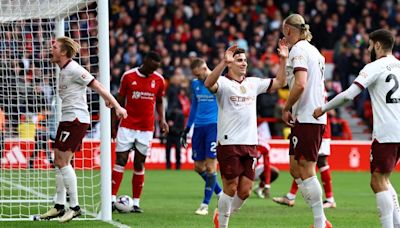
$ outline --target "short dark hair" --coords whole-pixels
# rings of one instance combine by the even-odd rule
[[[246,53],[244,52],[246,51],[242,48],[237,48],[233,55],[234,56],[238,54]]]
[[[205,64],[205,60],[201,58],[194,58],[191,63],[190,66],[191,70],[193,70],[197,68],[203,66],[201,65]]]
[[[145,59],[149,59],[157,62],[161,62],[161,58],[160,54],[154,51],[150,51],[146,54]]]
[[[385,29],[379,29],[369,34],[369,38],[374,42],[379,42],[384,50],[392,50],[394,45],[394,37],[392,33],[389,30]]]

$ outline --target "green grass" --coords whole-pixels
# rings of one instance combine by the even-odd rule
[[[213,227],[212,218],[212,212],[216,205],[215,195],[210,205],[210,214],[206,216],[195,216],[194,212],[201,202],[204,184],[196,173],[192,171],[151,171],[147,170],[145,184],[141,202],[141,207],[146,211],[142,214],[129,214],[113,213],[114,220],[132,227],[149,228],[166,227],[170,228],[187,227]],[[369,172],[333,172],[334,193],[338,208],[326,210],[326,215],[335,227],[358,227],[363,228],[380,226],[374,195],[369,186]],[[308,227],[312,222],[312,214],[310,209],[305,203],[299,193],[295,206],[291,208],[275,204],[269,199],[259,199],[252,195],[240,212],[231,217],[230,227]],[[112,225],[98,221],[73,221],[65,225],[61,225],[56,222],[44,222],[0,222],[0,227],[100,227],[110,227]],[[281,196],[289,190],[291,180],[287,172],[281,172],[279,178],[272,186],[272,196]],[[131,194],[130,182],[132,171],[126,171],[119,194]],[[391,178],[394,186],[400,187],[400,173],[394,173]]]

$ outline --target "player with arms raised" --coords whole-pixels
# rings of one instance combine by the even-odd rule
[[[112,173],[112,199],[113,205],[116,200],[116,195],[123,177],[124,170],[131,150],[134,150],[134,171],[132,179],[132,192],[134,204],[131,212],[138,213],[144,212],[140,207],[139,203],[144,183],[144,175],[145,171],[144,167],[145,159],[149,152],[153,136],[155,116],[154,111],[155,107],[158,114],[160,122],[160,127],[166,135],[169,129],[165,119],[164,107],[162,98],[164,94],[165,84],[163,76],[155,71],[161,66],[161,57],[157,52],[151,51],[145,56],[143,65],[138,68],[131,69],[123,74],[121,81],[118,100],[126,107],[128,113],[128,117],[120,122],[117,134],[116,156],[116,161]]]
[[[59,37],[54,43],[51,50],[52,56],[51,61],[61,67],[59,83],[59,94],[62,101],[62,112],[61,121],[58,127],[54,149],[55,159],[54,161],[56,174],[56,190],[57,194],[54,207],[44,214],[39,217],[42,219],[50,219],[56,217],[62,216],[59,221],[66,222],[81,215],[81,212],[78,201],[77,180],[76,175],[71,163],[75,151],[79,151],[81,146],[82,140],[85,135],[90,123],[90,115],[88,109],[86,96],[87,86],[100,94],[108,107],[115,107],[116,114],[120,117],[127,118],[127,113],[107,90],[85,69],[72,59],[79,52],[79,45],[75,41],[68,37]],[[66,194],[70,196],[70,210],[65,212]]]
[[[349,88],[321,107],[315,109],[313,117],[318,118],[328,111],[334,109],[355,98],[363,89],[368,88],[371,98],[373,113],[373,142],[371,148],[371,159],[370,163],[371,179],[371,188],[375,194],[381,223],[383,228],[396,227],[400,227],[400,219],[398,199],[397,193],[391,184],[389,177],[399,160],[400,154],[400,93],[398,89],[400,80],[400,61],[395,58],[392,54],[392,50],[394,45],[394,37],[390,30],[380,29],[373,32],[369,35],[369,46],[368,50],[371,55],[371,63],[367,64],[360,72],[358,76]]]
[[[231,47],[226,51],[223,59],[206,79],[204,84],[211,92],[216,94],[218,107],[217,148],[217,157],[220,167],[223,185],[223,191],[218,202],[218,209],[214,215],[214,223],[216,227],[228,227],[229,218],[232,212],[238,211],[250,194],[255,175],[254,170],[256,164],[257,148],[258,143],[257,132],[256,101],[256,95],[281,88],[286,84],[286,80],[284,72],[288,50],[284,41],[279,41],[279,50],[281,58],[281,65],[278,75],[275,80],[271,79],[262,79],[254,77],[246,77],[247,69],[247,59],[244,50],[239,48],[235,45]],[[228,74],[224,77],[219,77],[226,67],[228,67]]]

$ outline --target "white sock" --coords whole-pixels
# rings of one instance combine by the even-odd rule
[[[238,212],[242,206],[246,201],[247,200],[243,200],[238,197],[237,193],[235,193],[235,194],[232,201],[230,213],[231,214]]]
[[[55,204],[65,205],[66,201],[66,190],[64,185],[63,176],[59,168],[57,167],[55,167],[56,177],[56,193]]]
[[[326,197],[326,201],[330,202],[331,203],[335,202],[334,197],[328,197],[327,199]]]
[[[295,181],[297,184],[297,185],[301,185],[303,182],[304,181],[300,178],[296,178]]]
[[[323,210],[322,199],[322,191],[321,186],[316,176],[313,176],[305,180],[303,180],[302,187],[303,195],[305,199],[308,204],[312,209],[313,214],[314,218],[314,227],[317,228],[324,228],[325,226],[325,219],[326,221],[325,215]]]
[[[290,193],[287,193],[286,197],[290,200],[295,200],[296,196],[296,195],[289,192]]]
[[[229,196],[224,193],[222,193],[218,202],[218,209],[219,217],[218,215],[219,224],[219,228],[227,228],[228,226],[231,208],[234,197]]]
[[[71,165],[69,165],[60,169],[63,176],[63,180],[66,190],[69,195],[70,199],[70,206],[71,208],[75,207],[79,205],[78,200],[77,182],[77,178],[74,170]]]
[[[393,216],[394,204],[391,192],[388,190],[376,193],[377,206],[379,214],[382,227],[383,228],[388,228],[393,227]]]
[[[116,202],[116,195],[112,195],[111,200],[112,202]]]
[[[302,193],[303,185],[303,180],[300,178],[296,178],[295,181],[298,186],[299,191],[300,189],[301,194],[304,194]],[[294,197],[292,198],[295,199],[296,195],[292,194],[290,194]]]
[[[393,200],[394,204],[393,217],[393,223],[395,228],[399,228],[400,226],[400,211],[399,207],[398,196],[395,190],[391,184],[388,184],[388,189],[392,195]]]
[[[140,198],[133,198],[133,205],[139,207],[141,206],[139,206],[140,204]]]

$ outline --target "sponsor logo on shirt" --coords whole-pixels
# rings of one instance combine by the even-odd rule
[[[144,99],[153,100],[154,98],[154,94],[149,92],[135,91],[133,91],[132,94],[132,99]]]
[[[229,98],[231,102],[233,102],[235,106],[243,106],[253,104],[251,103],[255,102],[255,97],[249,96],[245,97],[239,96],[232,96]]]

